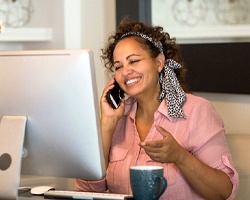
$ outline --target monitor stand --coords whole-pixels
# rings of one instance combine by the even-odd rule
[[[3,116],[0,125],[0,183],[0,199],[8,200],[17,199],[18,197],[18,189],[20,182],[20,177],[21,165],[23,146],[25,130],[27,117],[25,116]]]

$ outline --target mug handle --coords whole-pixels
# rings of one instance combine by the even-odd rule
[[[167,186],[167,182],[165,178],[166,177],[161,176],[156,178],[157,180],[158,178],[160,183],[159,188],[160,186],[159,191],[157,195],[157,198],[155,199],[157,199],[162,195],[165,190]]]

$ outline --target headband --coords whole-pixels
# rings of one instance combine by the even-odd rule
[[[182,109],[182,106],[186,99],[185,93],[181,87],[175,72],[174,73],[174,69],[178,69],[182,67],[181,65],[172,59],[167,59],[165,62],[164,68],[162,70],[159,75],[159,82],[161,86],[161,93],[159,97],[159,99],[160,103],[165,97],[168,108],[168,115],[171,117],[175,117],[186,118],[186,117]],[[161,42],[160,41],[154,42],[152,38],[142,33],[138,32],[129,32],[122,35],[121,39],[127,36],[135,35],[145,39],[152,43],[156,47],[157,47],[160,52],[160,53],[164,54],[163,50],[163,46]]]
[[[154,42],[152,38],[142,33],[138,32],[130,32],[123,34],[121,37],[121,39],[124,37],[133,35],[138,36],[147,40],[153,44],[154,44],[155,48],[156,46],[160,52],[160,53],[164,54],[163,51],[163,47],[161,42],[160,41],[156,42]]]

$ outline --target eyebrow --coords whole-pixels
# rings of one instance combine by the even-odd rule
[[[130,54],[132,55],[128,55],[126,58],[127,61],[130,57],[135,56],[141,56],[138,54]],[[116,61],[112,64],[120,63],[120,61]]]

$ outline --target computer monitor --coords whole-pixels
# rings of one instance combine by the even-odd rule
[[[90,50],[85,49],[81,50],[54,50],[32,51],[4,51],[0,52],[0,120],[4,116],[24,116],[27,118],[24,138],[23,151],[26,156],[22,158],[21,169],[21,174],[45,176],[77,178],[88,180],[95,180],[103,178],[106,172],[100,129],[100,124],[99,101],[97,97],[97,92],[93,56]],[[4,147],[0,147],[0,156],[9,152],[4,152]],[[0,170],[0,180],[2,174],[6,173],[8,170]],[[0,141],[6,140],[0,134]]]

